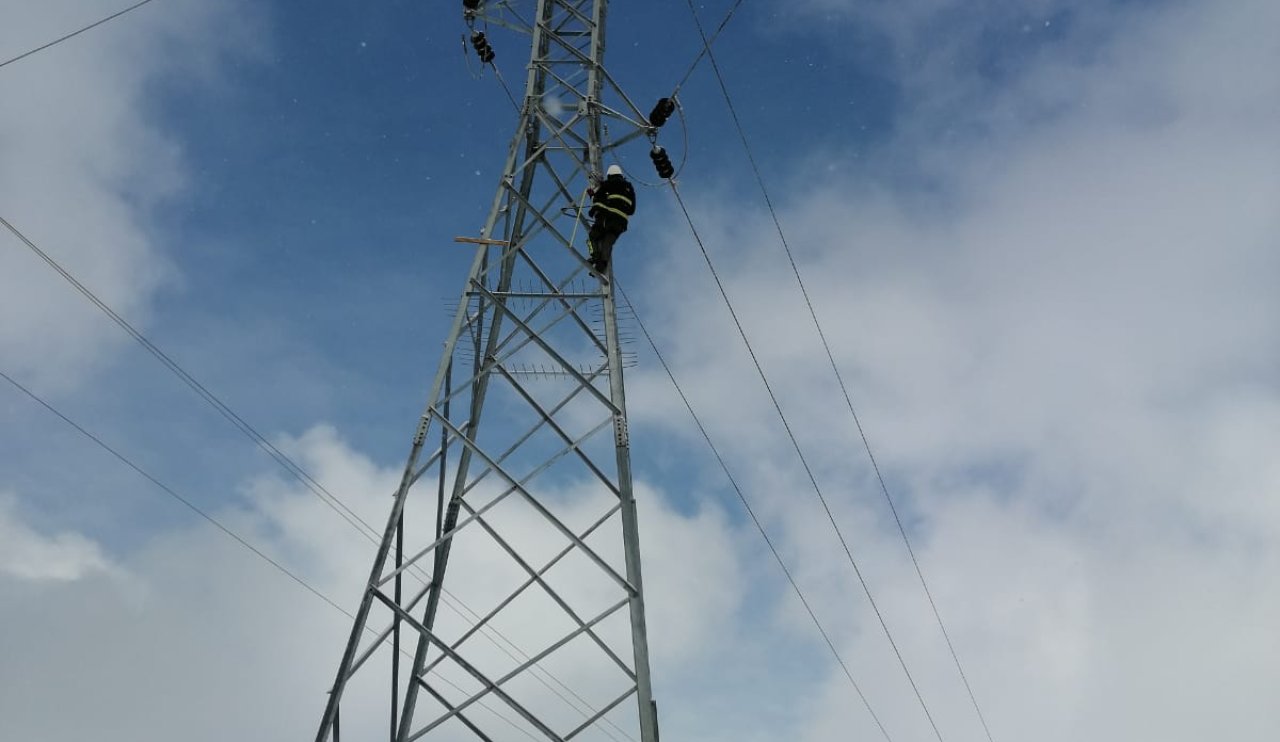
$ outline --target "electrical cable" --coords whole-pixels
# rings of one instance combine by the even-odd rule
[[[118,460],[202,518],[267,562],[283,574],[334,608],[352,618],[352,614],[297,575],[254,546],[197,505],[163,483],[95,435],[74,421],[6,373],[0,370],[0,377]]]
[[[361,531],[361,525],[373,532],[373,528],[315,480],[242,418],[126,320],[100,299],[73,275],[27,237],[4,217],[0,215],[0,224],[5,227],[56,272],[168,369],[274,460],[306,486],[318,498],[356,529]]]
[[[812,486],[820,501],[830,523],[881,626],[939,741],[943,742],[942,736],[902,655],[861,571],[807,460],[773,390],[709,255],[676,184],[668,181],[673,193],[707,264],[721,296],[727,307],[777,413]]]
[[[714,42],[723,31],[741,5],[744,0],[736,0],[709,40],[703,32],[699,24],[699,32],[703,42],[703,47],[690,65],[687,70],[674,89],[671,97],[675,97],[689,79],[704,56],[709,56],[711,47]]]
[[[241,418],[199,383],[148,340],[129,325],[112,310],[100,301],[71,275],[65,271],[37,247],[28,240],[8,222],[0,217],[0,221],[25,243],[35,251],[79,290],[96,305],[105,312],[141,344],[156,356],[159,360],[173,371],[199,394],[203,397],[231,422],[252,438],[275,460],[296,476],[300,476],[312,491],[319,496],[320,496],[311,485],[314,485],[327,495],[329,499],[321,497],[322,500],[337,512],[354,527],[361,531],[360,527],[351,521],[351,517],[355,518],[367,528],[372,528],[335,496],[330,493],[321,486],[304,471],[290,460],[273,445],[258,433]],[[725,28],[742,3],[742,0],[737,0],[722,21],[710,39],[708,39],[697,18],[691,2],[690,3],[690,8],[694,13],[694,20],[698,25],[698,29],[703,41],[703,48],[695,58],[674,90],[678,92],[691,76],[704,56],[708,57],[715,71],[723,92],[730,106],[730,110],[740,135],[743,139],[744,146],[748,146],[748,155],[751,160],[752,167],[763,191],[764,184],[746,141],[742,128],[737,116],[736,111],[734,111],[717,64],[711,52],[711,45],[714,41]],[[927,594],[932,608],[942,630],[947,643],[959,671],[984,727],[987,731],[987,736],[989,740],[992,738],[986,724],[968,681],[960,664],[958,656],[942,622],[940,614],[929,591],[917,559],[912,549],[908,539],[907,546],[918,575],[920,578]],[[0,67],[3,67],[51,47],[121,16],[151,2],[151,0],[143,0],[133,5],[123,9],[113,14],[52,41],[23,53],[0,63]],[[873,456],[864,431],[854,412],[848,393],[842,378],[840,378],[840,386],[845,395],[846,401],[849,405],[850,411],[854,414],[855,422],[859,431],[862,436],[876,473],[880,480],[881,486],[888,500],[899,529],[904,539],[907,539],[906,533],[898,513],[889,495],[882,476]],[[50,407],[49,409],[70,424],[74,426],[78,430],[93,439],[118,458],[136,470],[141,474],[172,494],[185,504],[210,521],[220,528],[226,531],[225,527],[213,520],[208,515],[201,511],[189,502],[183,499],[139,469],[126,459],[125,459],[113,450],[103,444],[91,435]],[[326,597],[316,591],[308,585],[302,583],[297,577],[263,554],[231,532],[227,531],[228,534],[245,545],[245,546],[261,556],[293,579],[300,582],[305,587],[340,610],[346,611],[342,609]],[[780,235],[783,239],[785,247],[785,236],[783,235],[771,202],[769,202],[769,210],[774,216],[775,226],[778,226],[778,230]],[[829,346],[824,334],[822,340],[824,347],[835,369],[835,362]],[[860,571],[858,575],[867,594],[868,599],[871,600],[873,608],[875,608],[875,604],[868,589],[867,583],[863,580]],[[679,193],[676,189],[674,184],[672,184],[673,191],[680,202],[681,207],[685,212],[686,218],[690,217],[685,207]],[[798,281],[800,278],[794,259],[788,245],[787,250],[788,257],[791,261],[792,267],[796,272]],[[808,305],[812,315],[814,310],[808,294],[801,282],[801,288],[804,293],[806,302]],[[753,512],[751,512],[749,504],[743,498],[743,503],[747,508],[758,528],[760,525]],[[16,385],[25,392],[30,393],[7,375],[3,375],[5,379]],[[887,634],[889,629],[884,624],[884,620],[877,607],[876,612]],[[841,541],[852,563],[852,556],[847,545],[844,541],[843,535]],[[712,445],[713,450],[723,467],[724,463],[708,437],[708,443]],[[705,248],[703,248],[703,254],[707,259],[709,267],[711,267],[714,275],[714,268],[711,264],[710,259],[706,252]],[[819,623],[819,630],[822,631],[824,637],[830,646],[830,640]],[[824,499],[823,504],[827,511],[828,516],[831,517],[831,512]],[[898,654],[898,658],[901,663],[903,659],[894,644],[894,652]],[[755,354],[748,343],[748,349],[755,361]],[[742,496],[741,490],[737,486],[735,481],[734,486],[741,498]],[[725,299],[728,304],[728,299],[724,292],[723,286],[721,285],[721,292]],[[704,436],[707,432],[702,427],[701,423],[698,421],[698,427],[703,430]],[[800,595],[801,600],[805,602],[805,608],[809,608],[807,601]],[[933,723],[932,717],[929,713],[927,707],[925,709],[926,714],[930,716],[930,722]],[[761,534],[768,540],[767,534],[761,528]],[[779,563],[786,572],[786,567],[779,558]],[[34,399],[44,405],[42,400],[33,396]],[[766,201],[770,201],[766,190],[765,195]],[[721,284],[717,275],[716,281],[719,286]],[[813,317],[816,325],[817,321],[816,313]],[[743,334],[744,343],[747,339],[744,332]],[[918,688],[916,688],[917,697],[920,696]],[[736,312],[734,315],[735,324],[737,322]],[[789,571],[787,571],[788,580],[791,578]],[[821,336],[822,332],[819,324],[818,329]],[[756,361],[757,369],[760,370],[758,361]],[[774,395],[771,389],[769,391],[771,397]],[[684,399],[684,394],[680,391],[680,396]],[[773,551],[776,558],[778,555],[776,550]],[[690,227],[693,228],[693,224],[690,218]],[[777,401],[774,397],[775,408],[777,405]],[[905,662],[903,663],[904,672],[906,670]],[[915,687],[914,679],[912,680],[913,689]],[[739,322],[739,331],[743,331]],[[934,730],[937,734],[937,728],[934,724]],[[855,562],[854,568],[857,572],[857,566]],[[782,414],[779,406],[778,411],[780,415]],[[808,470],[808,466],[805,462],[805,469]],[[848,670],[845,666],[845,673],[848,674]],[[666,367],[665,360],[663,362],[664,369]],[[675,382],[673,375],[671,378],[674,384]],[[691,406],[688,410],[693,414]],[[893,642],[892,637],[889,636],[890,642]],[[504,90],[506,87],[505,82],[503,82]],[[733,313],[732,305],[729,310]],[[654,346],[655,354],[658,349]],[[687,398],[685,399],[686,406],[688,404]],[[510,98],[510,91],[506,90]],[[837,368],[837,377],[839,378],[839,373]],[[788,425],[788,434],[791,432]],[[811,472],[810,474],[811,481],[813,478]],[[795,585],[794,580],[792,582],[793,588]],[[769,547],[773,549],[772,542]],[[880,730],[884,732],[883,725]],[[839,662],[844,667],[843,661]],[[671,371],[667,369],[669,376]],[[727,468],[725,474],[729,474]],[[811,609],[809,614],[813,616]],[[859,688],[859,696],[862,692]],[[941,734],[937,735],[941,740]],[[514,98],[511,103],[515,104]],[[763,371],[761,370],[762,379],[763,377]],[[700,248],[702,242],[699,240]],[[648,338],[647,329],[645,333]],[[785,417],[784,419],[784,425],[786,425]],[[792,439],[795,444],[794,435]],[[820,491],[818,496],[822,497]],[[831,650],[835,651],[833,645]],[[851,675],[849,680],[853,681]],[[922,706],[924,702],[921,697]],[[867,710],[871,711],[869,705]],[[880,721],[876,718],[878,725]],[[863,701],[867,701],[864,696]],[[331,498],[332,503],[328,502]],[[798,588],[796,593],[799,595]],[[909,671],[907,676],[910,678]],[[652,337],[650,341],[652,346]],[[797,451],[799,452],[798,444]],[[872,713],[874,719],[874,712]]]
[[[870,704],[815,612],[746,496],[683,390],[629,297],[615,278],[615,283],[624,300],[631,308],[633,317],[714,456],[754,525],[761,536],[834,657],[884,737],[891,742],[889,734]]]
[[[352,511],[339,499],[330,493],[234,412],[157,348],[54,261],[31,242],[9,222],[0,217],[0,222],[48,263],[149,351],[238,428],[247,435],[283,467],[302,480],[307,487],[357,530],[362,530],[352,518],[371,530],[371,526]],[[70,33],[0,63],[3,67],[49,48],[152,2],[152,0],[142,0],[135,4]],[[588,711],[594,711],[586,700],[544,668],[534,668],[539,672],[545,673],[582,703],[587,704]],[[485,627],[483,633],[492,641],[491,633],[496,634],[527,659],[528,655],[493,627]],[[579,713],[585,713],[552,687],[548,688]],[[454,596],[449,596],[474,616],[478,615]],[[461,616],[460,611],[446,601],[447,605]],[[624,730],[618,730],[626,736],[631,737]],[[317,487],[328,499],[316,491]],[[535,671],[534,676],[542,680]],[[617,739],[606,731],[611,738]]]
[[[353,621],[355,616],[301,577],[271,557],[209,513],[161,481],[104,441],[99,437],[76,422],[25,386],[1,370],[0,377],[126,466],[222,532],[281,573]],[[512,721],[482,702],[476,702],[483,708],[517,729],[523,729]],[[463,691],[462,687],[439,675],[438,679],[459,691]]]
[[[376,530],[266,438],[121,316],[5,218],[0,215],[0,223],[130,336],[281,466],[298,480],[315,496],[343,519],[367,540],[376,545],[380,542]],[[590,716],[549,684],[537,673],[544,673],[587,707],[590,712],[595,711],[585,699],[544,667],[531,674],[569,706],[586,717]],[[497,635],[526,659],[530,656],[494,627],[485,625],[481,631],[487,639],[509,656],[516,658],[492,637]],[[456,602],[474,616],[478,614],[446,589],[442,588],[447,606],[465,620],[466,616],[450,602]],[[425,573],[416,569],[419,579],[424,579]]]
[[[0,68],[35,54],[72,38],[78,35],[126,14],[153,1],[151,0],[142,0],[135,4],[54,40],[11,58],[0,63]]]
[[[810,479],[814,486],[831,522],[837,533],[848,557],[869,600],[892,646],[894,651],[908,678],[920,702],[925,709],[925,713],[934,729],[936,735],[941,742],[942,737],[936,726],[933,722],[932,716],[926,706],[913,678],[908,670],[904,660],[894,641],[885,621],[878,607],[873,598],[868,585],[862,575],[843,536],[835,522],[834,517],[825,499],[821,492],[805,458],[783,414],[780,406],[757,359],[756,367],[765,383],[770,395],[774,400],[774,405],[782,419],[789,435],[791,436],[793,444],[800,456],[806,470],[809,474]],[[673,180],[669,182],[675,195],[685,213],[686,218],[689,222],[690,227],[702,250],[704,256],[716,279],[717,285],[720,285],[721,294],[733,315],[735,323],[737,323],[739,331],[747,345],[748,350],[751,354],[754,361],[755,359],[755,354],[740,323],[723,287],[720,283],[718,276],[708,254],[699,237],[688,212],[684,205],[676,186]],[[703,52],[699,54],[690,67],[680,85],[685,82],[703,56],[709,56],[709,42],[703,34],[704,47]],[[518,109],[519,107],[511,91],[505,81],[497,71],[495,66],[495,72],[500,84],[513,106]],[[720,25],[717,31],[717,35],[722,31],[732,17],[734,13],[741,4],[741,0],[739,0],[730,10]],[[884,732],[886,737],[888,736],[880,722],[872,711],[872,715],[882,732]],[[819,628],[829,643],[831,641],[819,624]],[[802,601],[805,602],[806,607],[808,607],[807,601],[801,596]],[[860,697],[862,690],[858,689]],[[839,662],[844,667],[843,661]],[[850,674],[849,680],[853,681]],[[867,710],[871,711],[869,705]],[[867,700],[863,697],[864,703]],[[677,91],[680,87],[678,84]],[[784,570],[787,568],[783,565]],[[770,544],[771,549],[773,544]],[[847,667],[845,670],[848,673]],[[857,687],[855,682],[855,689]],[[838,654],[837,659],[839,660]]]
[[[774,205],[717,61],[710,47],[715,38],[708,39],[691,0],[687,0],[691,15],[704,44],[704,48],[762,194],[831,367],[888,505],[927,599],[961,679],[989,742],[994,742],[990,730],[942,618],[901,518],[873,452],[868,437],[857,413],[846,384],[835,360],[833,353],[782,227]]]
[[[520,104],[516,99],[511,89],[505,80],[497,66],[491,62],[487,65],[493,69],[495,76],[504,92],[517,113],[521,113],[522,109]]]

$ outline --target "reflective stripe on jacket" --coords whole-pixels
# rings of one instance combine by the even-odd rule
[[[636,199],[633,186],[621,174],[607,177],[594,192],[592,212],[593,216],[597,214],[597,209],[621,217],[624,230],[629,217],[635,213],[635,205]]]

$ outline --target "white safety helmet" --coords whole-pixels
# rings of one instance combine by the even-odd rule
[[[619,165],[615,164],[608,167],[606,173],[607,176],[622,175],[623,173],[622,169]]]

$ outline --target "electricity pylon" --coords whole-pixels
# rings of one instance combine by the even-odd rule
[[[341,701],[368,707],[390,690],[390,739],[511,739],[514,731],[536,740],[603,739],[657,742],[657,713],[652,696],[636,509],[632,479],[617,309],[612,284],[589,275],[585,258],[585,192],[610,150],[655,132],[603,67],[607,0],[464,0],[463,8],[479,58],[505,88],[486,30],[499,27],[531,36],[532,50],[515,133],[482,234],[458,240],[477,247],[358,611],[318,730],[317,742],[341,737]],[[370,675],[377,691],[347,694]],[[390,678],[373,668],[390,666]]]

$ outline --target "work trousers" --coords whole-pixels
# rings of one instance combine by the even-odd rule
[[[591,262],[602,272],[606,272],[610,263],[614,244],[622,232],[626,230],[626,222],[622,218],[607,212],[598,213],[588,235]]]

